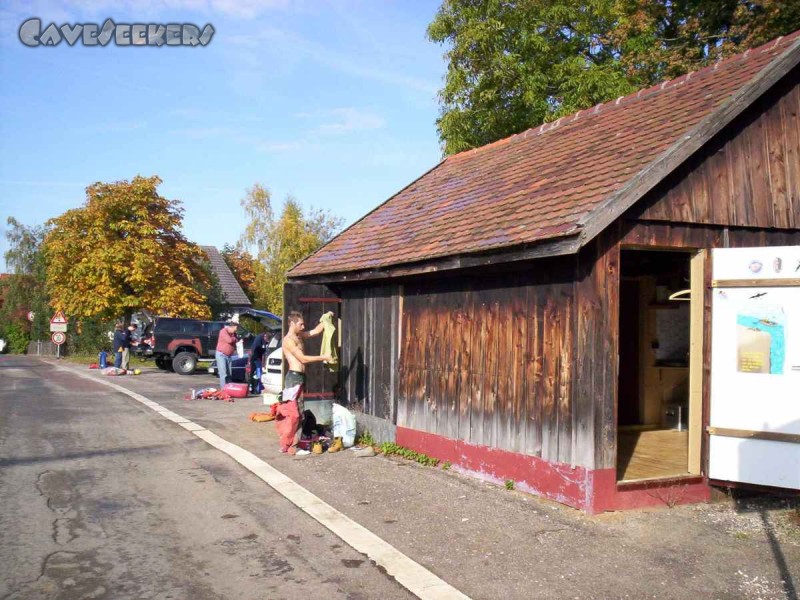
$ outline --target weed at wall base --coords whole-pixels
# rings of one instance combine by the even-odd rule
[[[368,430],[364,430],[361,434],[356,440],[356,444],[360,446],[375,446],[376,444],[373,436]]]
[[[381,445],[381,451],[384,455],[388,456],[392,455],[399,456],[406,459],[414,461],[425,466],[437,467],[440,460],[398,445],[392,442],[386,442]]]

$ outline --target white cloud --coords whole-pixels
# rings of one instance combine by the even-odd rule
[[[208,0],[212,12],[219,12],[231,17],[237,18],[248,19],[254,18],[263,13],[278,9],[287,9],[289,5],[289,0]],[[183,1],[192,2],[192,0],[173,0],[179,2]]]
[[[99,132],[112,132],[131,131],[141,129],[147,126],[147,122],[140,120],[138,121],[120,121],[102,124],[99,125],[93,129]]]
[[[258,33],[236,35],[225,38],[229,44],[248,49],[251,61],[253,57],[252,51],[262,46],[283,48],[281,54],[287,56],[301,56],[339,72],[380,83],[403,87],[434,95],[438,89],[438,85],[434,82],[424,80],[398,72],[389,66],[366,64],[362,58],[355,58],[295,33],[278,29],[274,27],[262,27]]]
[[[325,135],[336,135],[348,133],[355,131],[379,129],[385,126],[385,120],[378,115],[370,112],[360,111],[354,108],[337,108],[327,112],[335,119],[331,122],[323,123],[313,132]]]
[[[239,128],[233,127],[190,127],[171,130],[167,133],[181,138],[195,140],[207,140],[211,139],[219,141],[223,140],[239,145],[248,147],[257,152],[272,153],[281,153],[296,150],[308,145],[312,142],[306,137],[301,136],[292,141],[270,141]]]
[[[203,139],[223,137],[234,137],[238,136],[238,132],[233,129],[226,127],[190,127],[170,130],[169,133],[177,136],[196,140]]]
[[[85,187],[86,183],[76,182],[54,181],[48,181],[40,180],[36,181],[16,180],[10,180],[0,179],[0,184],[5,185],[20,186],[43,187],[73,187],[77,186],[81,188]]]
[[[281,153],[300,149],[306,146],[306,142],[300,140],[287,142],[267,142],[269,141],[256,142],[253,146],[255,150],[266,153]]]
[[[5,3],[4,11],[13,14],[29,16],[38,16],[44,20],[58,22],[73,20],[77,18],[113,16],[114,13],[148,16],[167,13],[190,12],[212,15],[217,14],[240,19],[252,19],[265,13],[297,8],[303,4],[286,0],[151,0],[145,3],[140,0],[12,0]]]
[[[187,22],[200,17],[210,19],[219,16],[242,20],[250,20],[275,11],[302,10],[305,5],[305,1],[295,0],[153,0],[146,2],[139,0],[4,0],[0,9],[0,39],[5,42],[17,41],[17,33],[22,22],[31,17],[42,18],[43,27],[50,23],[60,24],[103,20],[111,16],[116,22],[145,22],[165,17],[172,19],[184,14]]]

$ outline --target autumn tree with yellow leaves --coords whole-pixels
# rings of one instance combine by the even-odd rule
[[[44,243],[48,289],[52,305],[71,317],[129,318],[135,311],[146,310],[161,315],[202,318],[210,317],[205,295],[211,287],[207,271],[202,268],[207,257],[197,245],[187,240],[181,232],[183,210],[179,201],[166,199],[157,193],[161,178],[137,176],[131,180],[112,183],[96,183],[86,188],[86,201],[82,207],[70,210],[48,222],[49,230]]]
[[[326,210],[312,208],[304,210],[297,200],[290,196],[286,198],[279,216],[273,213],[270,190],[260,184],[255,184],[240,202],[247,216],[246,226],[238,244],[243,248],[255,248],[255,305],[279,313],[283,311],[283,288],[287,278],[286,273],[290,268],[329,241],[341,228],[343,220]]]

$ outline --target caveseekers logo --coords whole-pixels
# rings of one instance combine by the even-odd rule
[[[214,26],[207,24],[201,29],[193,24],[117,24],[109,17],[101,26],[95,23],[89,23],[70,25],[65,23],[59,27],[52,23],[42,30],[42,19],[32,18],[22,23],[19,30],[19,40],[28,47],[49,46],[57,46],[63,41],[72,46],[79,42],[85,46],[105,46],[112,41],[118,46],[206,46],[211,40],[215,32]]]

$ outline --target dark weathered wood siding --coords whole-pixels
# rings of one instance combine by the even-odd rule
[[[317,325],[322,314],[332,310],[338,320],[340,313],[340,302],[336,294],[327,286],[323,285],[300,283],[287,283],[284,287],[284,315],[287,316],[292,310],[302,312],[307,329],[311,329]],[[339,372],[331,372],[329,368],[321,363],[311,363],[306,366],[307,381],[306,386],[306,395],[310,398],[338,398],[340,394],[339,377]],[[320,349],[321,337],[309,339],[305,343],[305,353],[311,355],[317,355]],[[284,317],[284,335],[288,330],[288,320]]]
[[[725,225],[758,228],[800,228],[800,84],[800,71],[796,68],[677,171],[661,187],[663,193],[641,215],[642,219],[685,223]]]
[[[398,285],[351,288],[344,288],[342,295],[343,301],[342,316],[343,338],[342,371],[343,399],[353,409],[380,418],[395,422],[397,376],[398,328]]]
[[[573,431],[575,427],[571,385],[571,374],[574,345],[574,259],[544,260],[517,271],[499,276],[486,275],[406,284],[403,288],[397,424],[469,442],[543,457],[564,462],[572,461],[574,453]]]

